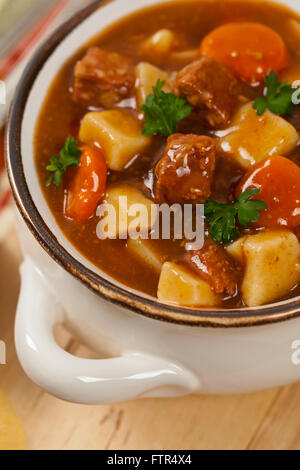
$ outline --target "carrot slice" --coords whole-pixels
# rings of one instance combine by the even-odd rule
[[[252,170],[245,175],[237,190],[237,195],[249,189],[260,188],[260,194],[254,198],[264,201],[267,205],[267,210],[262,212],[259,220],[255,225],[256,227],[273,228],[281,226],[293,229],[300,225],[300,167],[290,160],[280,156],[275,156],[266,159],[254,166]]]
[[[84,222],[94,215],[98,204],[101,202],[105,194],[107,175],[107,166],[102,152],[96,148],[85,145],[80,147],[82,154],[80,158],[80,163],[79,167],[71,169],[69,173],[69,183],[67,188],[65,206],[65,216],[78,222]]]
[[[259,23],[245,22],[240,23],[229,23],[217,28],[207,35],[203,40],[200,47],[200,54],[214,57],[228,66],[238,77],[247,82],[253,83],[258,82],[263,82],[265,77],[273,70],[278,73],[288,65],[288,54],[286,46],[283,40],[279,34],[268,26]]]

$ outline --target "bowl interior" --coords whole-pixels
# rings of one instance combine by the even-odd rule
[[[141,8],[141,3],[145,7],[164,2],[161,0],[132,0],[129,2],[122,0],[115,0],[115,1],[97,10],[93,13],[82,23],[78,26],[62,41],[44,65],[37,76],[30,93],[26,105],[23,118],[21,136],[21,148],[25,178],[32,198],[41,216],[61,246],[74,258],[94,273],[109,281],[121,287],[121,284],[111,278],[81,255],[66,238],[57,224],[44,197],[38,178],[33,157],[34,153],[34,137],[35,127],[47,92],[58,71],[72,55],[74,55],[83,44],[87,42],[104,29],[125,16],[134,12]],[[149,297],[143,294],[139,294],[144,297]],[[128,290],[133,292],[132,288]]]
[[[170,0],[130,0],[114,0],[95,11],[82,22],[74,27],[70,32],[47,57],[47,59],[36,76],[27,99],[22,119],[21,134],[21,151],[24,174],[31,197],[40,216],[53,236],[67,253],[79,263],[95,275],[107,281],[118,288],[124,289],[124,286],[108,276],[84,258],[65,237],[56,222],[45,200],[38,178],[33,157],[34,153],[34,135],[36,123],[47,92],[58,71],[65,63],[80,47],[113,23],[142,8],[149,7],[161,3],[168,3]],[[292,8],[300,13],[300,2],[297,6],[293,0],[275,2]],[[126,287],[126,290],[141,299],[150,299],[150,297]],[[271,305],[275,308],[292,303],[300,299],[299,298]],[[266,306],[256,309],[238,309],[246,311],[250,314],[254,311],[266,310]],[[161,304],[158,300],[151,298],[154,303]],[[230,313],[221,308],[218,312]],[[47,45],[41,53],[46,53]],[[191,309],[179,309],[182,311]],[[208,313],[211,309],[205,309]]]

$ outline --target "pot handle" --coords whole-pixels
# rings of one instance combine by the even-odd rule
[[[192,372],[169,360],[143,353],[126,353],[118,358],[95,360],[78,358],[63,350],[56,342],[54,336],[54,327],[64,321],[64,312],[48,288],[47,283],[42,274],[31,259],[26,259],[21,266],[22,285],[17,310],[15,329],[15,335],[16,347],[19,359],[25,371],[31,379],[44,389],[62,399],[78,403],[93,404],[100,404],[123,401],[135,398],[161,396],[178,396],[194,392],[200,389],[198,379]]]

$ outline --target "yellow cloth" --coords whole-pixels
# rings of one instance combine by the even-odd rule
[[[22,424],[20,420],[9,401],[2,390],[0,390],[0,450],[25,450],[25,439],[24,430]]]

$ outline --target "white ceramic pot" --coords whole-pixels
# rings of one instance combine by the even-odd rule
[[[127,14],[144,7],[162,2],[162,0],[115,0],[104,5],[96,11],[91,7],[79,14],[59,30],[35,56],[27,69],[17,90],[8,125],[7,152],[7,164],[12,187],[20,214],[19,233],[25,259],[21,269],[22,285],[16,320],[16,345],[19,358],[27,374],[37,383],[52,394],[67,400],[91,404],[121,401],[139,397],[174,396],[192,393],[236,393],[253,391],[286,384],[300,379],[299,353],[300,323],[300,298],[257,309],[225,310],[195,310],[164,306],[155,299],[144,296],[113,281],[80,256],[64,237],[54,220],[41,191],[35,169],[33,157],[33,135],[42,102],[49,87],[58,70],[71,55],[86,41],[108,25]],[[55,325],[63,322],[94,349],[104,351],[109,359],[90,360],[73,357],[56,344],[53,333]],[[300,11],[300,3],[288,0],[283,3]]]

